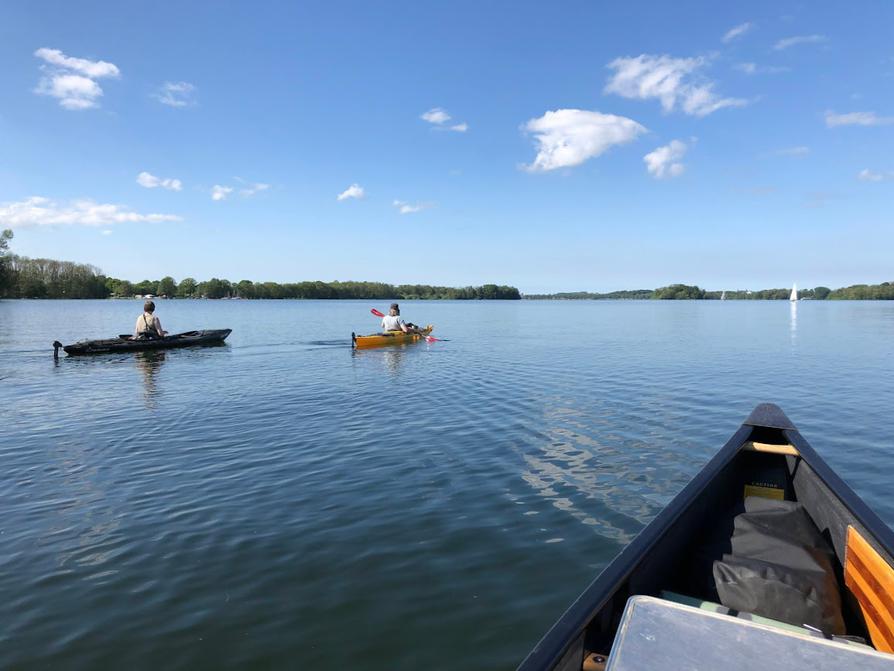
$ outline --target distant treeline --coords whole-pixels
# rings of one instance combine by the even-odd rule
[[[136,283],[104,276],[98,268],[90,265],[45,259],[33,259],[4,253],[0,258],[0,297],[13,298],[85,298],[132,297],[136,295],[151,295],[183,298],[304,299],[520,299],[519,291],[514,287],[487,284],[482,286],[457,288],[425,285],[396,285],[374,282],[330,282],[310,281],[282,284],[270,282],[256,283],[246,280],[235,282],[214,278],[201,282],[187,277],[178,283],[170,277]]]
[[[720,300],[723,294],[730,300],[789,300],[791,288],[770,289],[755,291],[742,290],[726,291],[708,291],[694,285],[674,284],[669,286],[651,290],[631,290],[606,293],[574,292],[550,294],[525,294],[524,299],[575,300],[582,299],[598,300],[607,299],[647,299],[670,300]],[[823,286],[798,291],[798,298],[820,300],[894,300],[894,282],[886,282],[876,285],[868,285],[862,284],[833,290]]]
[[[561,300],[576,300],[587,299],[591,300],[614,299],[648,299],[653,298],[654,290],[650,289],[641,289],[639,290],[627,290],[604,293],[578,292],[566,292],[551,294],[525,294],[523,298],[540,300],[544,299]]]

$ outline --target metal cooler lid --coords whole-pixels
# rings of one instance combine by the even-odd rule
[[[723,614],[711,612],[653,597],[633,596],[628,601],[607,664],[606,671],[837,671],[860,669],[864,671],[894,671],[894,656],[876,651],[868,647],[830,641],[819,637],[807,636]]]

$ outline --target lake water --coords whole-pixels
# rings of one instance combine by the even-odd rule
[[[819,452],[889,525],[894,523],[892,409],[894,402],[894,303],[872,302],[558,302],[405,302],[405,318],[434,325],[445,342],[352,352],[349,334],[378,328],[368,309],[388,305],[366,301],[157,301],[165,329],[233,328],[224,347],[52,360],[51,342],[127,333],[142,308],[138,301],[0,301],[0,668],[218,669],[222,668],[511,670],[586,585],[713,455],[759,401],[778,402]]]

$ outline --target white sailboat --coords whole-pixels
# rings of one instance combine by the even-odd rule
[[[799,300],[798,298],[797,287],[796,282],[793,286],[790,296],[790,301],[795,302]]]
[[[721,294],[720,300],[727,300],[725,289]]]

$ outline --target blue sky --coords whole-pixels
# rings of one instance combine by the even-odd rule
[[[866,3],[532,3],[508,2],[390,3],[2,3],[0,15],[0,227],[14,227],[16,253],[93,263],[110,275],[135,280],[165,276],[263,280],[369,280],[460,285],[490,282],[514,284],[524,291],[643,289],[680,281],[717,289],[891,281],[893,244],[894,4]]]

